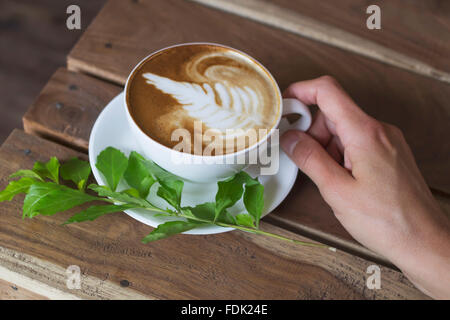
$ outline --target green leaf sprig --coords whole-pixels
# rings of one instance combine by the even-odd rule
[[[209,225],[238,229],[247,232],[268,236],[302,245],[329,248],[326,245],[300,241],[264,231],[258,228],[264,205],[264,187],[259,182],[257,178],[253,178],[243,171],[237,173],[228,179],[218,182],[218,190],[215,197],[215,202],[205,202],[192,207],[182,207],[181,201],[184,184],[182,179],[161,168],[157,164],[134,151],[127,156],[117,149],[108,147],[98,155],[96,165],[106,181],[106,186],[91,184],[86,187],[88,179],[91,175],[91,168],[88,162],[73,158],[61,165],[57,158],[53,157],[46,163],[36,162],[33,168],[20,170],[10,176],[11,179],[20,179],[11,181],[4,190],[0,191],[0,202],[12,200],[17,194],[24,193],[23,217],[33,218],[38,215],[51,215],[68,210],[93,201],[98,201],[69,218],[64,224],[94,220],[107,214],[137,208],[151,211],[163,216],[176,217],[180,220],[162,223],[143,239],[143,243],[159,240],[202,226]],[[157,188],[156,194],[167,202],[169,208],[162,208],[152,203],[147,199],[151,188]],[[237,203],[242,198],[246,211],[233,216],[228,210]],[[74,183],[74,187],[69,187],[60,183],[60,179]],[[119,184],[129,187],[117,192]],[[98,204],[99,200],[105,204]]]

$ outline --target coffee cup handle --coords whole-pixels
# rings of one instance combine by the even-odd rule
[[[282,117],[291,114],[299,114],[302,116],[298,120],[291,124],[285,124],[279,128],[282,133],[290,129],[294,129],[302,131],[307,131],[311,125],[312,121],[312,117],[310,111],[307,106],[303,104],[303,103],[296,99],[288,98],[284,98],[283,101],[283,108]]]

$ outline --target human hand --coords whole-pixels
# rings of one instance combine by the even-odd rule
[[[284,150],[304,173],[309,176],[318,187],[322,196],[331,207],[336,217],[353,237],[367,247],[389,259],[420,289],[434,298],[450,298],[450,219],[442,212],[425,182],[415,162],[413,155],[400,130],[394,126],[380,122],[364,113],[345,92],[333,78],[326,76],[312,80],[293,83],[284,93],[285,98],[296,98],[308,105],[315,104],[320,108],[308,133],[297,131],[288,131],[281,137],[281,145]]]

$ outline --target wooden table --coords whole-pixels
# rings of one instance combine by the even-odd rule
[[[182,0],[109,0],[68,56],[67,65],[57,70],[23,118],[25,132],[15,129],[0,149],[0,189],[6,185],[8,175],[20,168],[30,168],[35,160],[46,161],[53,155],[63,160],[75,156],[86,158],[90,130],[98,115],[107,103],[122,90],[125,79],[133,66],[150,52],[175,43],[201,41],[222,43],[242,50],[257,58],[274,74],[282,89],[292,82],[328,74],[335,76],[366,111],[376,117],[400,127],[411,145],[420,168],[432,190],[446,212],[450,212],[450,142],[444,137],[450,137],[450,86],[448,6],[440,1],[417,2],[397,0],[382,6],[382,30],[370,31],[365,28],[365,0],[335,2],[325,1],[239,0],[186,1]],[[427,298],[386,260],[360,245],[340,225],[312,182],[302,174],[288,197],[261,225],[263,229],[301,240],[308,238],[333,245],[337,251],[297,246],[238,231],[208,236],[181,235],[146,245],[138,240],[152,229],[121,213],[112,214],[92,222],[61,226],[70,213],[21,220],[21,198],[1,204],[0,245],[0,298],[167,299],[203,298],[222,299],[420,299]],[[375,263],[381,267],[382,289],[372,290],[366,288],[367,268]],[[81,289],[67,289],[66,267],[78,265],[82,272]],[[398,23],[397,14],[403,15],[402,23]],[[415,24],[418,18],[427,26]]]

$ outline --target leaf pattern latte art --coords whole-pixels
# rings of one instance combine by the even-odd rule
[[[265,122],[260,111],[261,102],[256,92],[247,86],[241,87],[229,85],[226,83],[216,82],[213,84],[214,88],[208,83],[201,84],[175,81],[152,73],[144,73],[143,76],[148,84],[155,86],[159,90],[170,95],[180,103],[185,111],[194,119],[201,121],[209,128],[218,130],[225,134],[225,130],[230,129],[239,129],[246,130],[254,128],[260,128],[265,126]]]

